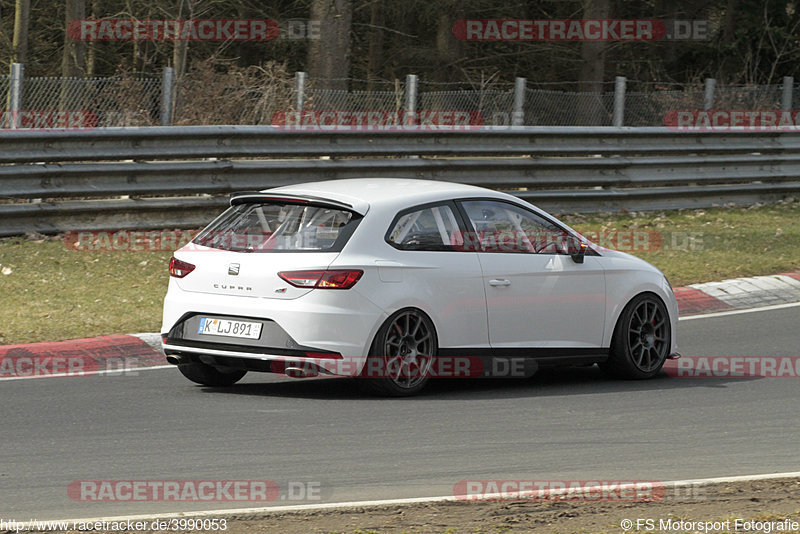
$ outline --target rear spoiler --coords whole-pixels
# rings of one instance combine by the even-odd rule
[[[230,202],[231,206],[240,204],[253,203],[264,203],[277,202],[291,204],[305,204],[313,206],[341,209],[364,215],[361,210],[350,204],[344,202],[308,195],[302,195],[275,193],[269,193],[254,191],[231,193]]]

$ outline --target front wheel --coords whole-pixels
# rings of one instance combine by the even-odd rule
[[[665,305],[657,296],[651,293],[644,293],[634,298],[624,309],[616,325],[612,339],[609,360],[601,365],[604,370],[615,376],[630,379],[644,379],[653,377],[660,371],[669,353],[671,334],[671,325]]]
[[[233,385],[245,375],[246,371],[233,369],[223,371],[218,368],[202,363],[188,363],[186,364],[179,364],[178,368],[185,377],[194,382],[202,385],[216,387],[224,387]]]
[[[431,368],[438,349],[438,342],[433,323],[422,311],[412,308],[406,308],[392,314],[380,328],[372,345],[369,356],[358,380],[362,387],[372,393],[387,396],[410,396],[419,393],[429,381]]]

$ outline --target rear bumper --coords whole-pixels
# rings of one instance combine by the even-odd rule
[[[287,354],[282,351],[266,347],[261,350],[249,348],[244,352],[209,344],[203,345],[168,339],[162,344],[169,363],[176,365],[188,363],[202,363],[214,366],[249,371],[279,373],[284,373],[287,368],[299,368],[315,373],[349,376],[359,375],[363,361],[349,362],[349,366],[343,365],[342,355],[335,353],[316,353],[313,357],[300,351],[295,354]]]
[[[276,299],[210,294],[184,291],[172,283],[165,299],[161,335],[165,338],[164,349],[167,354],[204,354],[248,360],[259,359],[269,361],[299,360],[312,362],[344,360],[352,361],[353,365],[344,367],[346,374],[356,374],[365,360],[376,331],[385,318],[384,312],[356,291],[331,291],[315,290],[295,299]],[[255,340],[215,336],[199,335],[190,318],[209,317],[222,317],[263,323],[261,339]],[[349,367],[360,367],[356,371]],[[338,367],[331,366],[331,372]]]
[[[168,362],[176,365],[184,363],[203,363],[215,366],[245,370],[283,373],[286,367],[297,367],[324,374],[351,375],[359,373],[365,358],[347,358],[347,364],[343,365],[344,356],[340,353],[323,348],[307,346],[297,342],[273,320],[268,319],[195,312],[186,312],[162,338],[162,346]],[[256,322],[262,326],[259,339],[251,339],[198,333],[198,325],[201,317]]]

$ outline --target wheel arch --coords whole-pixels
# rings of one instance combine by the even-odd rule
[[[391,311],[385,311],[380,316],[371,329],[364,356],[368,356],[380,330],[390,318],[399,313],[408,310],[416,310],[423,313],[431,322],[437,342],[437,348],[438,350],[439,332],[439,327],[435,318],[435,314],[433,314],[423,306],[415,304],[406,304],[393,307]]]
[[[674,301],[674,297],[670,299],[665,290],[657,285],[648,284],[638,286],[626,293],[624,297],[616,299],[607,305],[607,320],[604,328],[603,347],[610,347],[614,332],[625,308],[636,298],[644,294],[651,294],[657,297],[665,307],[670,320],[670,324],[672,332],[671,339],[671,345],[675,345],[675,337],[674,332],[677,325],[677,315],[670,304],[670,300]]]
[[[670,333],[668,341],[669,345],[667,351],[668,359],[673,351],[674,353],[676,321],[677,318],[673,318],[670,311],[670,307],[667,302],[658,292],[650,290],[644,290],[632,295],[620,308],[612,323],[611,337],[609,339],[609,348],[613,347],[614,339],[613,337],[616,333],[618,324],[622,317],[624,310],[636,299],[644,295],[651,295],[660,301],[666,311],[670,328]]]
[[[381,323],[371,341],[369,350],[358,376],[363,379],[359,383],[363,389],[380,395],[397,396],[405,396],[414,395],[424,388],[429,379],[428,371],[438,352],[438,335],[435,323],[429,313],[415,306],[405,306],[397,309],[388,315]],[[417,374],[402,374],[403,369],[411,371],[415,365]],[[377,367],[369,366],[373,360]],[[421,364],[419,358],[422,354],[422,362],[428,362]],[[398,374],[394,376],[396,370]]]

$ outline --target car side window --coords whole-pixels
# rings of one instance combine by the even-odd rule
[[[395,220],[386,237],[387,242],[396,248],[404,250],[424,250],[431,251],[454,250],[461,250],[463,242],[456,216],[450,206],[445,204],[427,206],[401,213]]]
[[[541,216],[510,203],[490,200],[461,201],[461,203],[475,231],[473,235],[465,236],[466,247],[489,252],[544,253],[568,254],[569,233]]]

